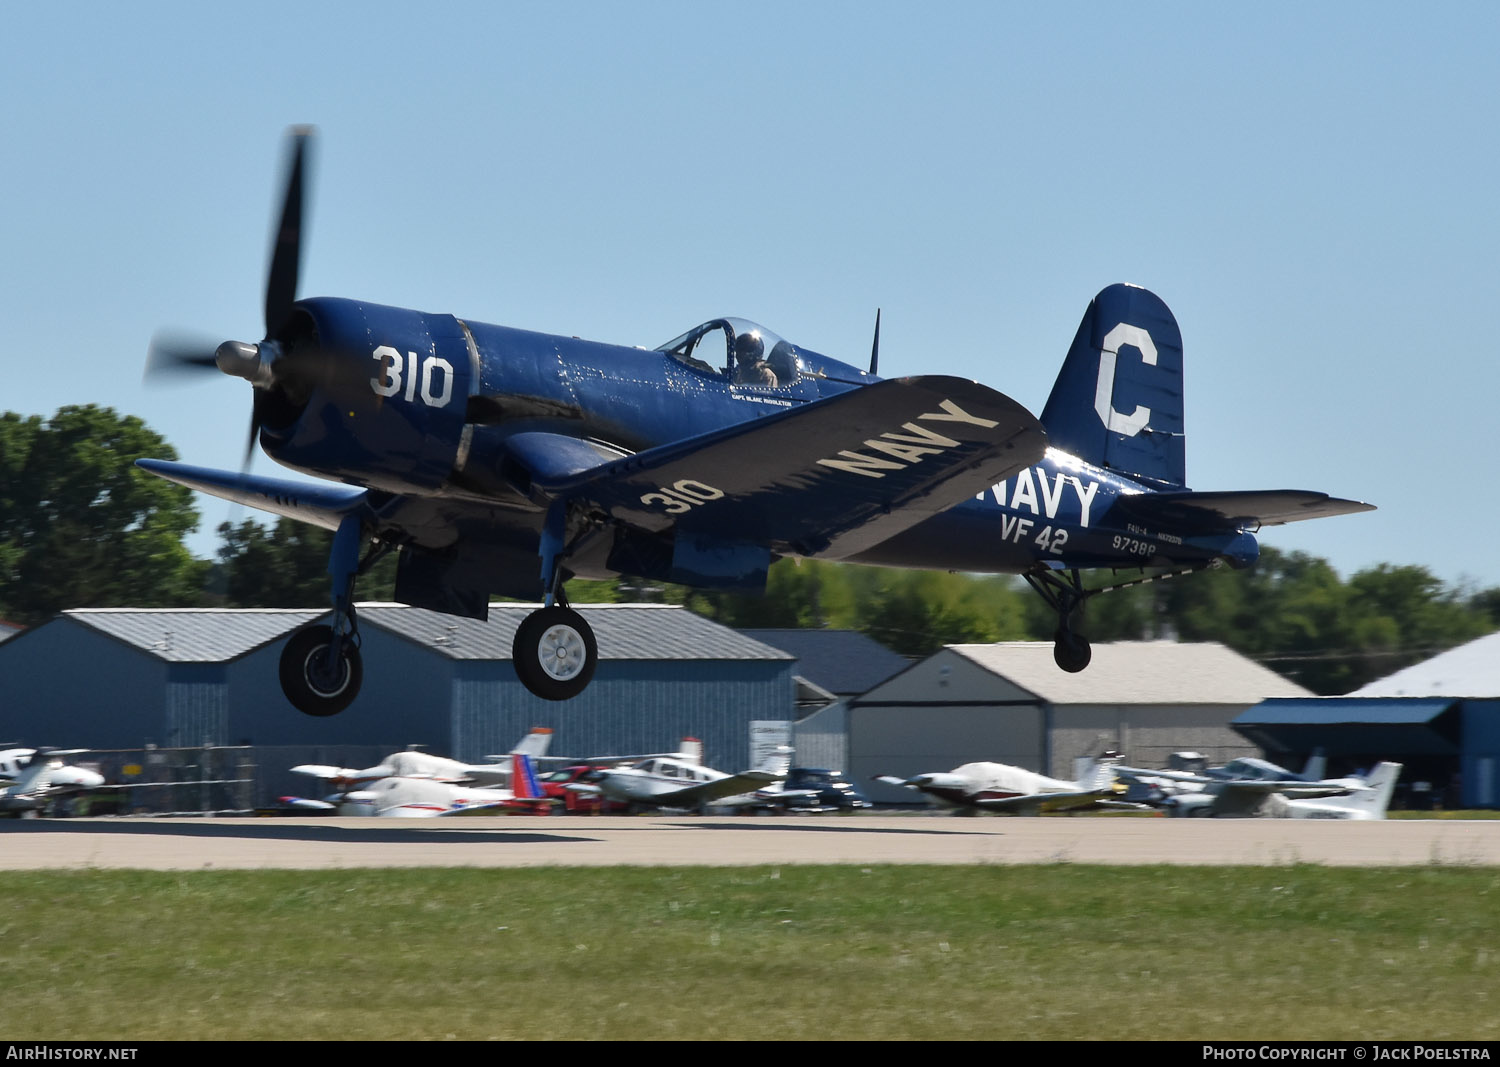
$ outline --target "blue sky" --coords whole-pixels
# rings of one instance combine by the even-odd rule
[[[941,371],[975,378],[1040,411],[1087,301],[1106,284],[1127,280],[1155,290],[1176,312],[1185,339],[1189,481],[1195,489],[1313,488],[1377,503],[1380,511],[1266,531],[1264,543],[1325,556],[1345,575],[1380,562],[1425,564],[1446,581],[1500,586],[1500,504],[1489,476],[1500,368],[1482,328],[1497,300],[1500,5],[1095,3],[443,4],[103,4],[8,5],[0,76],[3,216],[0,304],[7,368],[0,409],[47,415],[63,404],[95,402],[141,416],[192,462],[237,468],[249,417],[248,386],[227,378],[151,391],[139,379],[147,343],[160,326],[256,340],[284,128],[314,122],[320,134],[301,295],[342,295],[599,340],[653,346],[712,316],[737,313],[825,354],[864,362],[876,307],[883,308],[881,371],[888,375]],[[229,515],[226,504],[202,501],[205,531]]]

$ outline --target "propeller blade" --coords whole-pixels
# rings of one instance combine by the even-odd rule
[[[267,338],[277,337],[290,319],[296,295],[300,262],[305,174],[309,145],[314,134],[310,126],[294,127],[290,134],[291,157],[280,219],[275,235],[265,297],[265,325]]]
[[[163,331],[157,331],[149,345],[143,378],[154,379],[185,376],[205,371],[217,371],[215,358],[218,342],[195,335]]]
[[[258,397],[252,407],[252,415],[249,433],[240,473],[242,477],[248,475],[251,468],[260,431],[261,417],[261,406]]]
[[[878,307],[873,340],[869,374],[873,376],[877,373],[880,329],[880,310]]]

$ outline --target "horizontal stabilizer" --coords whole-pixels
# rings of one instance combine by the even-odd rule
[[[1186,491],[1150,493],[1121,497],[1117,505],[1124,512],[1150,524],[1191,528],[1222,529],[1227,526],[1268,526],[1303,520],[1376,510],[1372,504],[1332,497],[1325,493],[1299,490],[1265,490],[1230,492],[1202,492]]]
[[[553,479],[541,465],[532,471],[532,490],[595,503],[619,522],[655,533],[684,532],[707,540],[769,546],[775,551],[837,559],[863,551],[1041,460],[1047,440],[1038,420],[1009,397],[974,382],[944,375],[889,380],[606,463],[579,475]]]
[[[365,508],[368,490],[335,483],[315,483],[263,477],[155,459],[137,459],[136,466],[165,479],[198,491],[288,518],[337,531],[342,519]]]

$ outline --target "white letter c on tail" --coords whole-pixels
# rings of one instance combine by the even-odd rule
[[[1130,415],[1123,415],[1113,408],[1113,392],[1118,349],[1124,346],[1133,346],[1141,352],[1143,363],[1153,366],[1157,364],[1157,350],[1148,332],[1141,328],[1122,322],[1108,333],[1102,343],[1094,409],[1108,429],[1126,436],[1135,436],[1148,425],[1151,413],[1149,408],[1138,405]]]

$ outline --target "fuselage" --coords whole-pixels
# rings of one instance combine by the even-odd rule
[[[960,766],[949,772],[920,775],[920,790],[947,804],[961,807],[983,800],[994,800],[1052,792],[1065,792],[1077,790],[1077,784],[1056,779],[1018,767],[990,762],[977,762]]]
[[[279,462],[303,472],[364,485],[387,494],[387,518],[417,544],[440,549],[461,539],[525,554],[535,545],[543,516],[507,464],[505,442],[518,434],[539,431],[591,442],[603,457],[640,452],[811,403],[880,380],[854,367],[783,342],[775,381],[742,381],[734,368],[699,358],[691,341],[651,350],[600,343],[331,298],[299,302],[306,328],[342,360],[365,361],[374,406],[350,412],[323,400],[316,390],[302,407],[269,404],[262,414],[261,445]],[[1039,565],[1052,568],[1191,566],[1222,558],[1243,566],[1259,552],[1254,537],[1243,529],[1169,529],[1130,513],[1129,500],[1154,488],[1050,447],[1040,461],[956,507],[935,515],[888,540],[844,558],[859,563],[1016,574]],[[943,451],[942,442],[915,448],[897,425],[844,451],[852,478],[867,478],[877,493],[882,464],[914,465]],[[595,578],[617,573],[601,561],[572,561],[572,572]],[[698,328],[706,338],[742,327],[740,320],[717,320]]]
[[[666,758],[653,758],[634,765],[597,772],[596,783],[604,796],[631,803],[652,804],[690,787],[729,778],[729,774],[681,760]]]
[[[339,814],[357,816],[403,817],[433,817],[468,809],[483,810],[499,806],[527,808],[525,801],[518,801],[511,790],[504,789],[456,785],[431,779],[403,777],[388,777],[368,784],[360,789],[345,793],[336,802]]]

